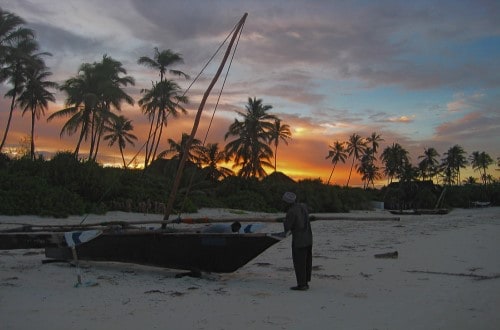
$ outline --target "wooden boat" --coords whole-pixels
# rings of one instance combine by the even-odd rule
[[[224,273],[236,271],[270,247],[284,238],[280,234],[258,233],[208,233],[189,231],[176,231],[161,229],[151,230],[138,228],[132,229],[109,228],[104,230],[96,237],[86,242],[75,246],[77,256],[79,260],[121,262],[201,272],[202,271]],[[44,248],[46,257],[57,260],[70,260],[74,258],[72,251],[65,238],[65,232],[57,231],[35,231],[30,232],[10,231],[0,233],[0,250],[17,249],[37,249]],[[79,228],[83,231],[73,231],[73,233],[84,233],[90,228]]]
[[[167,224],[174,222],[169,219],[187,157],[187,151],[180,161],[168,201],[161,228],[153,230],[139,228],[123,223],[107,223],[92,225],[71,227],[67,226],[51,226],[36,228],[30,226],[0,231],[0,249],[16,249],[45,248],[46,257],[58,260],[87,260],[131,263],[185,270],[227,273],[235,271],[284,238],[279,234],[255,233],[204,233],[191,230],[177,231],[167,228]],[[236,26],[219,68],[204,94],[196,115],[191,134],[186,144],[186,149],[189,149],[195,136],[204,106],[211,91],[222,71],[226,61],[247,17],[246,12]],[[94,238],[84,242],[73,244],[68,242],[65,231],[86,233],[89,229],[98,230],[100,234]]]
[[[171,233],[160,231],[151,232],[139,230],[140,231],[131,231],[104,233],[98,237],[86,243],[76,247],[78,260],[109,261],[130,263],[200,272],[208,272],[227,273],[235,271],[243,266],[270,247],[282,239],[278,236],[262,233],[241,234],[233,233],[193,233],[185,232]],[[71,248],[47,247],[44,252],[48,258],[67,260],[73,259]]]

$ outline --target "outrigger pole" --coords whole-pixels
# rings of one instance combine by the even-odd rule
[[[204,94],[198,109],[192,129],[191,133],[185,145],[186,152],[184,152],[180,161],[174,181],[167,203],[162,225],[162,229],[165,228],[171,214],[177,193],[179,187],[188,153],[187,150],[189,150],[197,131],[201,117],[202,112],[209,95],[220,75],[231,52],[234,43],[243,26],[248,15],[246,12],[238,23],[233,34],[222,61],[214,77]]]

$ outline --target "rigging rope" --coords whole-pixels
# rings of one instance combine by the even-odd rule
[[[218,97],[215,105],[212,114],[205,136],[202,142],[202,147],[204,147],[210,131],[221,97],[223,91],[228,77],[229,71],[232,65],[243,29],[244,25],[243,25],[238,35],[238,37],[233,50],[231,58],[228,65]],[[193,184],[194,177],[196,173],[196,169],[191,175],[182,204],[181,205],[180,211],[178,214],[179,218],[181,213],[183,213],[184,209],[188,196]],[[224,44],[232,33],[233,33],[234,29],[233,29],[224,42]],[[223,46],[221,45],[219,49]]]
[[[236,28],[237,26],[236,24],[231,31],[219,46],[212,56],[209,59],[189,85],[185,90],[180,98],[183,98],[189,91],[194,84],[199,78],[205,70],[222,48]],[[134,161],[146,145],[152,135],[152,132],[149,132],[148,138],[144,144],[143,144],[139,150],[130,161],[128,164],[129,165]],[[166,120],[170,116],[170,112],[166,114]],[[174,107],[177,107],[180,101],[178,100],[175,105]],[[241,32],[240,35],[241,37]],[[233,55],[234,57],[234,52]]]
[[[236,24],[219,46],[190,84],[185,90],[180,98],[183,98],[189,91],[194,84],[217,55],[236,29],[238,24]],[[204,145],[208,135],[222,92],[225,83],[228,75],[229,69],[231,66],[238,43],[241,36],[241,29],[240,31],[238,40],[234,49],[233,54],[231,59],[225,76],[224,83],[220,91],[218,100],[211,119],[203,144]],[[149,131],[148,138],[131,160],[128,162],[127,167],[134,161],[147,144],[153,133]],[[193,173],[182,205],[181,212],[183,208],[192,184],[194,173]],[[109,192],[112,188],[112,184],[103,194],[97,203],[100,203]],[[80,223],[81,226],[86,220],[90,213],[87,213],[83,218]],[[177,107],[180,101],[179,99],[174,106]],[[165,116],[167,120],[170,114],[170,112]]]

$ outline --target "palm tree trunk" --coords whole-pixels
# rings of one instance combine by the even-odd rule
[[[31,160],[35,160],[35,150],[34,137],[35,119],[35,110],[36,109],[32,108],[31,119],[31,143],[30,154]]]
[[[127,169],[127,167],[124,156],[123,151],[123,149],[120,143],[119,144],[119,149],[122,157],[124,168],[125,169]]]
[[[153,155],[153,161],[156,157],[156,156],[160,142],[164,125],[164,124],[162,121],[160,124],[160,130],[158,134],[158,138],[157,139],[156,144]]]
[[[6,141],[6,140],[10,126],[11,121],[13,113],[16,97],[16,93],[14,93],[14,95],[12,98],[10,109],[10,111],[6,127],[2,141],[0,145],[0,153],[1,153]]]
[[[104,129],[104,122],[101,122],[99,125],[98,129],[96,132],[96,142],[93,158],[92,158],[95,163],[97,157],[100,144],[100,143]]]
[[[102,134],[103,130],[103,126],[102,128],[101,126],[96,137],[96,144],[92,160],[95,162],[97,157],[100,144]]]
[[[353,155],[353,159],[349,175],[348,180],[346,186],[347,188],[349,185],[350,180],[352,172],[352,171],[354,164],[355,158]]]
[[[161,114],[159,113],[157,118],[155,128],[153,134],[153,138],[149,147],[148,154],[148,165],[154,160],[153,151],[155,148],[156,143],[157,145],[157,138],[159,141],[158,130],[160,124],[161,126]]]
[[[276,142],[275,147],[274,162],[274,172],[278,171],[277,170],[277,148],[278,146]]]
[[[82,127],[79,139],[76,146],[74,153],[75,158],[78,159],[79,151],[80,147],[84,137],[86,129],[87,124],[85,122],[82,126]]]
[[[95,115],[92,115],[91,126],[91,132],[90,134],[91,138],[89,154],[88,159],[91,160],[92,158],[93,153],[95,145],[95,136],[97,129],[97,125]]]
[[[91,145],[89,153],[88,160],[93,160],[95,150],[96,146],[97,133],[97,129],[92,129],[91,141]]]
[[[150,165],[154,159],[153,156],[154,149],[157,142],[156,142],[158,138],[158,130],[159,124],[157,120],[153,134],[153,139],[152,137],[151,143],[149,147],[148,154],[148,165]]]
[[[328,186],[330,181],[336,166],[336,163],[334,163],[333,167],[327,182],[327,184]]]
[[[145,155],[144,168],[147,168],[149,160],[149,146],[151,142],[153,128],[154,118],[153,119],[151,122],[150,127],[148,134],[148,137],[146,143],[145,151]]]

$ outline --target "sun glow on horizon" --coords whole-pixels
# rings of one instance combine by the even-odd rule
[[[299,135],[299,136],[304,134],[306,131],[307,130],[303,127],[297,127],[293,129],[294,135]]]

